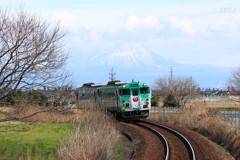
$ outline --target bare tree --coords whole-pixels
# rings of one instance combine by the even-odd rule
[[[231,76],[227,79],[226,84],[227,87],[229,92],[230,92],[230,95],[239,95],[240,93],[240,66],[239,66],[231,72]],[[240,96],[232,97],[234,96],[230,96],[229,99],[232,101],[240,102],[239,97]]]
[[[161,77],[156,80],[155,84],[154,89],[159,91],[159,92],[164,98],[168,96],[169,94],[173,95],[175,99],[178,103],[181,101],[185,102],[184,103],[184,104],[192,98],[193,98],[200,94],[198,93],[200,92],[198,86],[194,80],[190,77],[191,78],[183,77],[178,77],[176,78],[171,75],[170,77]]]
[[[115,78],[116,73],[115,73],[113,68],[112,67],[110,74],[109,72],[109,77],[110,81],[114,81],[116,77]]]
[[[64,53],[63,49],[64,45],[64,39],[66,31],[61,29],[59,21],[55,23],[48,23],[47,21],[43,21],[37,14],[33,14],[27,13],[22,7],[15,13],[10,13],[8,9],[4,10],[0,8],[0,101],[4,99],[12,92],[19,89],[24,90],[35,89],[38,87],[48,87],[58,85],[63,82],[68,76],[64,69],[68,55]]]
[[[13,13],[6,9],[4,10],[0,8],[0,104],[4,104],[9,96],[19,91],[26,91],[38,89],[51,88],[58,86],[68,85],[68,79],[70,75],[65,69],[66,63],[68,58],[68,54],[64,53],[64,38],[66,34],[66,30],[61,30],[60,21],[52,22],[43,21],[38,14],[32,14],[28,13],[22,8]],[[50,114],[57,113],[63,113],[65,109],[62,109],[51,107],[40,106],[30,102],[25,99],[17,99],[18,102],[6,109],[2,107],[0,109],[0,114],[4,114],[7,116],[0,116],[0,122],[15,120],[25,121],[37,114],[47,112]]]
[[[229,77],[226,84],[228,88],[232,88],[237,91],[240,92],[240,66],[238,67],[231,72],[231,76]]]

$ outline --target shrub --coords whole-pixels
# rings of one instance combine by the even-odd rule
[[[53,102],[46,102],[46,107],[53,106]]]
[[[177,102],[175,98],[172,94],[171,94],[167,95],[168,96],[164,99],[163,103],[164,107],[173,107],[177,106]]]
[[[27,96],[26,93],[21,91],[22,90],[17,90],[13,92],[7,96],[6,101],[7,103],[13,105],[17,103],[19,101],[25,101]]]
[[[54,102],[54,106],[57,107],[58,107],[62,104],[59,102]]]
[[[21,102],[26,102],[37,105],[44,106],[47,101],[47,97],[40,91],[32,91],[24,92],[20,90],[18,90],[13,92],[7,96],[6,101],[7,103],[12,105],[17,104]]]
[[[153,94],[151,98],[151,106],[155,106],[158,107],[159,105],[159,96],[158,96],[155,94]]]

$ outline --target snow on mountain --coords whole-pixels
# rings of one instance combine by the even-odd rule
[[[170,68],[173,68],[173,76],[183,76],[188,77],[192,76],[193,79],[198,83],[200,87],[211,87],[218,88],[219,86],[223,86],[232,68],[226,67],[219,67],[201,64],[202,65],[190,65],[179,63],[166,59],[162,57],[158,54],[150,51],[139,44],[133,43],[118,42],[110,47],[96,51],[86,54],[79,54],[77,58],[77,56],[72,57],[70,66],[74,69],[76,77],[83,83],[92,81],[96,83],[97,82],[106,83],[109,79],[109,73],[112,67],[116,73],[116,79],[128,81],[134,79],[137,81],[144,81],[148,83],[153,84],[159,76],[168,76],[170,73]]]
[[[140,45],[135,43],[129,44],[130,43],[119,42],[114,45],[93,54],[85,56],[79,63],[86,67],[87,66],[115,66],[128,67],[151,66],[156,65],[159,63],[156,59],[161,59],[161,62],[164,58],[156,54],[151,52]]]

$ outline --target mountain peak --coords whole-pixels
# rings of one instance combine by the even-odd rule
[[[117,42],[108,48],[108,50],[111,49],[109,50],[121,51],[119,52],[124,51],[130,51],[135,50],[137,51],[148,52],[148,50],[139,44],[137,43],[130,43],[124,42],[118,41],[120,42]]]
[[[123,67],[136,66],[142,66],[155,64],[154,59],[151,52],[139,44],[135,43],[116,42],[118,43],[116,43],[109,47],[99,51],[94,54],[93,54],[87,58],[84,58],[86,62],[82,62],[86,67],[86,65],[97,66],[99,65],[104,66],[119,66]]]

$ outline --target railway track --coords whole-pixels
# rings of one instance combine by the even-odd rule
[[[146,119],[143,121],[137,121],[127,123],[123,122],[119,122],[119,129],[127,133],[131,140],[130,144],[132,152],[128,153],[124,158],[124,160],[161,160],[165,159],[176,160],[188,160],[192,159],[203,160],[214,160],[218,159],[225,160],[233,160],[234,158],[228,153],[223,149],[203,136],[193,131],[167,123],[155,121],[150,119]],[[169,147],[169,153],[166,152],[166,148],[163,141],[158,134],[154,133],[154,129],[155,130],[165,137]],[[179,138],[179,135],[175,135],[172,130],[174,130],[181,134],[186,138]],[[182,139],[187,139],[189,142],[183,142]],[[186,145],[191,143],[192,147]],[[152,128],[150,130],[145,127]],[[170,128],[166,130],[164,128]]]
[[[135,124],[141,127],[145,128],[153,133],[157,136],[159,137],[159,138],[162,142],[162,143],[164,150],[163,158],[164,160],[168,160],[169,158],[169,150],[170,152],[168,141],[166,139],[161,133],[154,129],[145,125],[138,123]]]
[[[136,124],[144,127],[150,130],[156,134],[160,134],[161,139],[165,142],[164,148],[165,152],[165,160],[176,158],[179,160],[182,159],[187,160],[187,159],[191,160],[195,160],[195,153],[193,148],[189,141],[181,134],[178,132],[168,127],[155,123],[143,120],[141,120],[136,122]],[[181,150],[179,153],[179,146],[180,146]],[[172,139],[174,139],[174,143],[172,143]]]
[[[139,142],[134,142],[136,143],[138,147],[134,153],[134,154],[130,159],[138,160],[141,159],[162,160],[160,159],[166,160],[170,159],[185,160],[195,160],[195,153],[189,141],[183,136],[179,133],[170,128],[164,126],[159,124],[154,123],[147,121],[143,120],[145,121],[134,121],[130,123],[123,125],[127,125],[131,127],[133,131],[132,133],[136,133],[140,135],[144,135],[144,138],[139,140],[139,137],[136,136],[136,134],[132,135],[132,139],[135,139]]]

